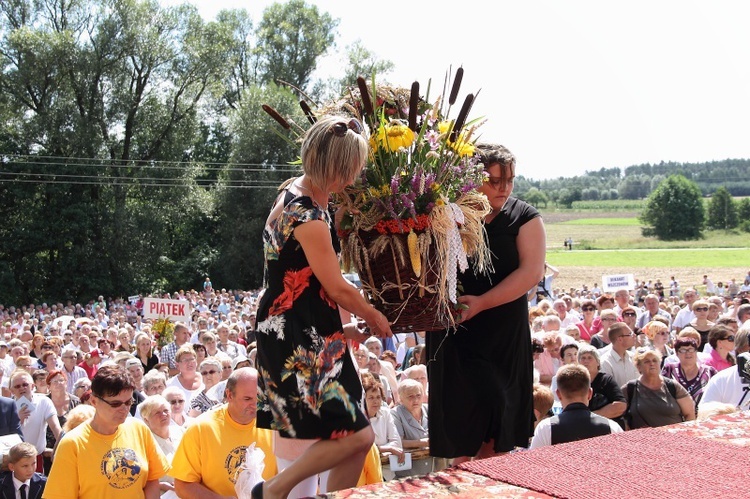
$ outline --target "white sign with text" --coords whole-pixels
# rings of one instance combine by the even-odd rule
[[[619,289],[624,289],[631,290],[635,289],[635,283],[634,274],[621,274],[617,275],[608,275],[602,276],[602,285],[603,291],[615,291]]]
[[[153,298],[144,298],[144,305],[143,310],[144,318],[149,319],[169,318],[171,322],[182,322],[189,323],[191,319],[191,306],[189,302],[184,300],[177,300]]]

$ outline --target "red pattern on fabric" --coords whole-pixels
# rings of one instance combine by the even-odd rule
[[[298,271],[290,270],[285,273],[284,281],[284,290],[274,301],[269,310],[268,316],[278,315],[292,308],[292,304],[309,285],[312,274],[312,270],[309,266]]]
[[[320,291],[320,295],[324,302],[325,302],[332,308],[337,308],[338,306],[336,302],[332,300],[326,292],[324,288],[321,285]]]

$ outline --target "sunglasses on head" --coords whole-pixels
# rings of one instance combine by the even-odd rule
[[[364,129],[361,123],[356,119],[352,118],[348,123],[338,122],[334,124],[330,127],[329,131],[338,137],[344,137],[348,130],[352,130],[355,134],[361,135]]]

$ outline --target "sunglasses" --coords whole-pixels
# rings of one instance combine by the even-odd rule
[[[97,395],[94,396],[111,407],[115,409],[125,406],[129,407],[132,406],[135,401],[132,398],[126,401],[114,401],[112,402],[108,401],[101,397]]]
[[[363,126],[358,120],[353,118],[347,123],[342,122],[338,122],[334,124],[330,127],[329,132],[333,133],[336,137],[344,137],[348,130],[352,130],[355,134],[361,135],[364,130]]]
[[[704,312],[709,310],[709,308],[707,307],[696,307],[692,310],[699,312]]]
[[[735,340],[735,336],[733,335],[731,335],[725,338],[722,338],[722,340],[724,340],[732,342],[736,341]]]
[[[594,307],[582,307],[582,311],[586,312],[589,311],[594,311],[597,309]]]
[[[627,313],[623,313],[623,317],[636,317],[637,314],[635,313],[629,312]]]
[[[200,372],[200,373],[202,376],[211,375],[218,373],[218,372],[219,371],[211,369],[213,370],[209,370]]]

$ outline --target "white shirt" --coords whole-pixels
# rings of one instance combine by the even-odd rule
[[[21,485],[26,485],[25,492],[26,498],[30,498],[29,490],[30,488],[30,479],[22,482],[17,479],[12,472],[12,479],[15,490],[15,495],[16,499],[21,499],[20,489]]]
[[[57,413],[51,399],[43,395],[35,394],[32,397],[32,401],[36,408],[32,410],[30,415],[21,426],[25,441],[33,444],[36,448],[38,454],[42,454],[45,450],[46,446],[46,441],[47,419],[52,416],[56,417]]]
[[[631,380],[637,379],[640,375],[632,360],[632,355],[626,350],[622,357],[613,349],[611,348],[601,355],[601,363],[600,370],[612,376],[615,380],[617,385],[621,387]]]
[[[401,440],[394,420],[390,410],[385,404],[378,411],[375,417],[370,418],[371,425],[375,434],[375,444],[379,446],[389,445],[401,448]]]
[[[552,418],[546,418],[539,422],[534,432],[529,449],[533,449],[545,446],[552,445],[551,438],[551,422]],[[607,418],[608,423],[610,427],[611,433],[619,433],[624,431],[619,424]]]
[[[686,306],[680,310],[675,317],[674,321],[671,325],[675,328],[683,328],[687,326],[696,317],[691,307]]]
[[[698,409],[710,402],[718,402],[730,404],[737,406],[741,410],[746,410],[750,409],[750,385],[743,385],[736,366],[734,366],[721,371],[710,379],[704,390]],[[745,394],[747,388],[748,393]]]

